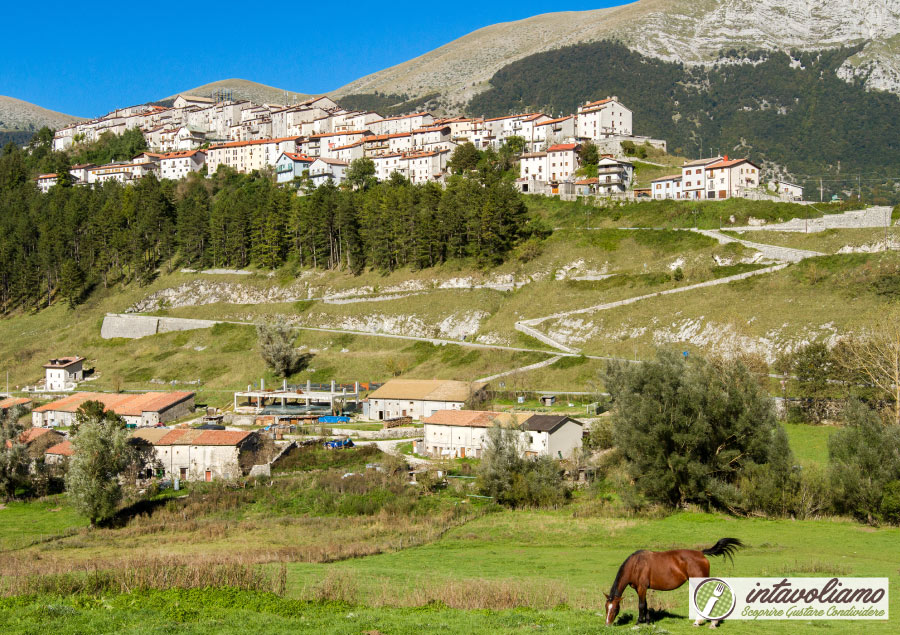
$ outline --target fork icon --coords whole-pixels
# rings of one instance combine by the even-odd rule
[[[719,582],[713,592],[712,597],[709,598],[701,614],[708,616],[719,599],[722,595],[725,589],[724,584]]]

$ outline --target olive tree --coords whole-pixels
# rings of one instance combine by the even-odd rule
[[[269,324],[262,324],[257,326],[258,343],[261,356],[268,367],[279,377],[285,377],[297,371],[303,357],[294,346],[297,335],[297,330],[283,321],[279,321]]]
[[[757,377],[739,360],[710,362],[698,356],[687,358],[670,351],[659,351],[655,360],[639,364],[611,363],[606,372],[606,384],[614,403],[614,443],[623,455],[637,491],[651,501],[673,506],[692,503],[715,507],[726,507],[739,496],[736,484],[742,473],[750,466],[768,464],[776,449],[779,456],[789,452],[785,435],[779,434],[771,403]],[[779,464],[790,465],[793,458],[782,458]]]
[[[123,492],[120,477],[128,471],[138,458],[126,429],[110,418],[93,417],[82,422],[76,435],[72,441],[73,455],[69,462],[65,483],[69,499],[75,508],[90,520],[91,527],[99,521],[108,518],[114,514],[123,496]]]
[[[25,446],[19,442],[19,438],[24,428],[17,422],[21,414],[18,408],[10,408],[0,419],[0,493],[7,501],[15,495],[16,489],[25,482],[28,474],[28,459]]]

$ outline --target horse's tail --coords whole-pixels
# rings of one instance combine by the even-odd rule
[[[733,561],[733,554],[737,548],[743,547],[744,545],[739,539],[733,538],[721,538],[716,544],[709,548],[702,550],[702,554],[709,556],[723,556],[728,558]]]

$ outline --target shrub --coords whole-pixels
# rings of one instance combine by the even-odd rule
[[[737,498],[736,482],[750,466],[772,463],[772,470],[792,463],[786,436],[777,426],[769,398],[755,375],[740,361],[708,361],[700,357],[685,358],[672,351],[659,351],[656,360],[638,365],[610,363],[605,383],[614,401],[615,422],[614,439],[616,447],[623,453],[637,490],[650,501],[673,506],[691,504],[728,508]]]
[[[564,483],[558,463],[549,457],[530,459],[524,457],[520,429],[495,425],[488,430],[484,447],[484,455],[478,468],[476,483],[482,494],[492,497],[498,503],[512,507],[536,506],[541,507],[555,507],[564,503],[571,495],[571,491]]]
[[[850,514],[872,525],[879,520],[897,523],[897,487],[895,483],[900,480],[900,454],[896,451],[900,444],[900,425],[886,425],[875,411],[859,401],[852,401],[845,411],[846,427],[834,433],[829,440],[829,452],[830,458],[829,473],[837,512]]]

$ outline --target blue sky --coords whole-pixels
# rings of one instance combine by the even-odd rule
[[[55,110],[84,117],[98,116],[115,107],[155,100],[212,81],[237,77],[303,93],[319,93],[333,90],[357,78],[415,57],[483,26],[553,11],[584,10],[626,4],[627,0],[604,0],[553,4],[526,0],[493,2],[462,0],[445,4],[406,1],[317,3],[189,2],[60,3],[52,0],[34,5],[28,2],[7,3],[4,9],[4,36],[0,41],[0,93]]]

